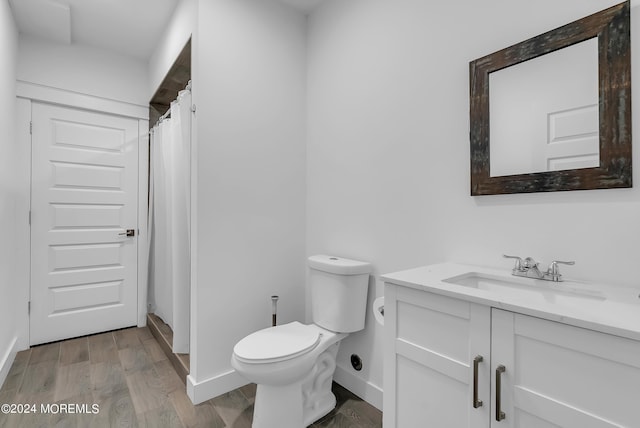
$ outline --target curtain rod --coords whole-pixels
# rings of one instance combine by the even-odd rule
[[[167,118],[169,118],[171,115],[171,108],[170,108],[162,115],[161,115],[157,121],[157,123],[161,122]]]

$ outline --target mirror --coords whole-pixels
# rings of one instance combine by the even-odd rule
[[[574,45],[489,74],[490,124],[490,177],[559,170],[599,167],[598,126],[598,62],[597,37]]]
[[[631,85],[630,44],[630,6],[628,1],[471,62],[470,75],[471,195],[481,195],[631,187]]]

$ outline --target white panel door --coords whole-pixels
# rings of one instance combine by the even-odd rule
[[[133,119],[45,104],[34,103],[32,113],[32,196],[30,341],[32,345],[129,326],[137,325],[137,212],[138,190],[138,121]],[[133,229],[136,236],[126,236],[126,229]]]
[[[640,427],[638,408],[640,401],[640,342],[496,309],[492,309],[492,372],[501,364],[506,370],[500,375],[501,383],[500,391],[493,385],[493,397],[500,393],[502,399],[501,408],[505,415],[503,421],[495,421],[496,403],[492,407],[492,426],[496,428],[635,428]]]
[[[597,167],[600,165],[599,146],[599,120],[598,105],[589,105],[559,112],[548,113],[548,144],[544,146],[543,154],[544,159],[541,165],[545,165],[547,171],[551,171]]]

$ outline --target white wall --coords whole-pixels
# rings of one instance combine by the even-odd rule
[[[305,16],[280,3],[261,0],[205,0],[198,4],[198,31],[194,41],[194,102],[197,106],[194,164],[197,186],[194,194],[196,219],[191,233],[195,243],[192,303],[195,318],[193,322],[190,385],[190,397],[198,402],[246,383],[231,371],[230,360],[233,347],[241,338],[258,329],[271,326],[271,294],[280,295],[279,322],[304,319],[304,286],[306,269],[304,255],[305,217]]]
[[[149,105],[147,65],[144,61],[92,47],[76,44],[67,45],[55,43],[21,34],[19,40],[19,49],[17,79],[22,81],[118,101],[141,105]]]
[[[428,2],[421,0],[330,0],[311,15],[308,47],[307,254],[326,253],[373,262],[375,275],[447,260],[511,269],[511,262],[501,258],[502,253],[530,256],[548,263],[551,259],[576,260],[576,265],[563,268],[567,276],[626,285],[640,285],[637,267],[640,254],[640,182],[636,171],[634,189],[565,192],[477,197],[470,197],[469,148],[469,61],[610,6],[618,0],[596,0],[567,2],[543,1],[462,0],[454,2]],[[348,337],[341,346],[337,379],[379,406],[382,383],[382,330],[368,313],[366,330]],[[640,6],[632,9],[632,46],[640,46]],[[352,371],[348,356],[355,352],[365,360],[362,372]],[[383,285],[378,279],[370,289],[370,299],[383,293]],[[636,54],[632,66],[634,77],[640,76],[640,65]],[[638,105],[639,85],[633,87],[633,104]],[[638,129],[640,116],[634,114],[634,129]],[[634,151],[635,165],[640,165],[637,147]]]
[[[23,272],[18,271],[19,261],[16,249],[22,248],[19,224],[25,224],[26,217],[20,218],[20,207],[25,196],[19,182],[15,177],[18,173],[15,157],[18,152],[15,124],[17,119],[16,111],[15,84],[18,34],[8,2],[0,0],[0,130],[0,201],[0,272],[0,333],[0,386],[4,381],[18,346],[19,327],[16,321],[19,315],[18,310],[26,312],[26,301],[24,307],[16,306],[20,290],[28,286],[23,280]]]
[[[195,32],[197,16],[197,0],[181,0],[178,4],[174,13],[171,19],[148,62],[148,75],[149,85],[148,100],[152,98],[176,59],[191,36]]]

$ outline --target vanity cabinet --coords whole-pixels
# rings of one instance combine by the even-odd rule
[[[385,287],[385,305],[384,426],[388,428],[411,428],[419,426],[445,428],[585,428],[640,427],[640,342],[626,338],[568,325],[414,288],[387,283]]]
[[[416,427],[461,428],[466,427],[483,428],[489,426],[490,372],[490,308],[456,299],[404,287],[387,284],[385,288],[384,369],[384,387],[383,420],[385,428],[412,428]],[[474,359],[478,354],[485,357],[476,363],[478,367],[477,395],[483,406],[473,407]]]

